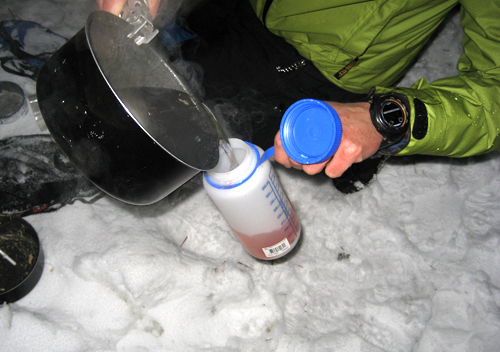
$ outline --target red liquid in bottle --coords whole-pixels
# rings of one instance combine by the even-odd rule
[[[264,233],[253,235],[248,235],[240,233],[233,229],[233,231],[249,254],[259,259],[267,260],[279,258],[288,252],[296,243],[299,232],[299,222],[296,212],[293,210],[290,215],[290,217],[280,229],[268,233]]]

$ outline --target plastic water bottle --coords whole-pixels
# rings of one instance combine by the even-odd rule
[[[247,252],[258,259],[271,260],[279,258],[290,252],[300,239],[301,227],[297,214],[285,193],[275,172],[269,160],[261,161],[262,149],[250,143],[237,139],[229,139],[231,147],[239,165],[231,171],[227,164],[229,161],[221,160],[216,168],[204,173],[203,183],[207,192]]]
[[[269,260],[279,258],[290,252],[300,239],[301,227],[297,214],[282,188],[280,183],[268,158],[274,154],[274,147],[265,152],[253,144],[236,139],[229,139],[230,146],[237,161],[238,167],[231,166],[226,149],[221,150],[219,163],[216,168],[204,173],[204,186],[210,197],[248,253],[259,259]],[[340,143],[342,135],[342,127],[340,119],[334,108],[325,102],[312,99],[306,99],[295,102],[285,113],[280,126],[280,134],[283,147],[289,156],[296,161],[303,164],[318,163],[329,159],[336,151]]]

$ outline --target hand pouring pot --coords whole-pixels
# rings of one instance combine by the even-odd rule
[[[42,116],[53,138],[72,163],[92,182],[106,193],[124,202],[139,205],[147,205],[160,200],[201,171],[213,169],[218,164],[220,132],[214,116],[190,91],[183,79],[175,70],[161,46],[154,40],[146,45],[139,45],[128,36],[132,26],[123,19],[103,11],[97,11],[90,15],[85,26],[50,58],[42,68],[37,79],[37,99]]]

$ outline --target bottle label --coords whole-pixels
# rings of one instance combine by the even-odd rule
[[[287,238],[284,238],[283,240],[273,246],[262,248],[267,258],[271,258],[279,255],[289,250],[291,246]]]

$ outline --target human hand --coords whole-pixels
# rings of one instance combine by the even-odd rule
[[[117,16],[121,13],[124,7],[128,0],[96,0],[100,10],[106,11],[111,13]],[[147,0],[150,10],[151,15],[153,19],[155,18],[160,4],[161,0]]]
[[[343,130],[341,142],[337,151],[330,159],[321,163],[305,165],[296,162],[288,157],[281,143],[279,132],[276,134],[274,142],[275,150],[275,160],[281,164],[288,168],[292,167],[301,170],[311,175],[317,174],[324,169],[327,176],[333,178],[339,177],[354,163],[360,162],[368,158],[377,152],[383,140],[383,138],[375,128],[372,122],[369,110],[370,104],[366,102],[345,104],[332,102],[327,102],[335,109],[339,116],[342,123],[342,130]]]

